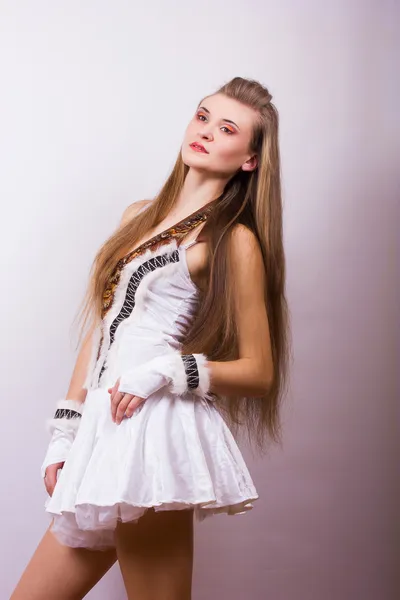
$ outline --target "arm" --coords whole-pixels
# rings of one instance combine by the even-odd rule
[[[239,346],[239,359],[225,362],[208,362],[211,382],[210,391],[226,395],[232,394],[247,396],[254,396],[263,395],[268,389],[271,384],[273,373],[273,365],[269,327],[264,298],[265,270],[261,250],[254,234],[244,226],[240,225],[233,231],[231,248],[234,271],[234,275],[236,307],[236,318],[238,330]]]
[[[52,418],[47,420],[46,427],[51,436],[41,468],[41,472],[48,494],[52,495],[57,479],[58,469],[62,468],[67,457],[78,430],[83,409],[83,404],[86,398],[87,390],[83,388],[91,353],[93,330],[93,325],[87,333],[81,346],[75,365],[66,398],[57,401],[55,413]]]
[[[92,349],[95,325],[92,325],[86,334],[80,348],[74,368],[67,393],[66,398],[58,401],[54,415],[47,422],[47,429],[51,437],[41,469],[42,477],[46,476],[45,483],[48,492],[51,496],[57,481],[57,472],[63,465],[68,455],[78,430],[87,394],[87,390],[83,386],[85,382]],[[118,228],[123,227],[134,217],[136,213],[150,201],[143,200],[132,204],[125,209]]]
[[[87,333],[81,345],[71,378],[66,398],[70,398],[80,402],[84,402],[87,394],[87,390],[83,388],[92,349],[92,339],[94,330],[94,326],[92,326]]]

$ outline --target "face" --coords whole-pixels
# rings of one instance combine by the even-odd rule
[[[181,151],[183,161],[187,166],[213,174],[225,177],[233,176],[238,170],[249,171],[254,170],[257,165],[257,157],[251,152],[250,143],[257,115],[254,110],[222,94],[215,94],[203,100],[195,113],[186,130]]]

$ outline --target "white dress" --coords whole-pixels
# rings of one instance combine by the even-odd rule
[[[114,546],[114,531],[118,521],[137,521],[150,506],[158,511],[193,508],[198,521],[214,513],[241,514],[252,508],[252,503],[258,495],[241,453],[229,428],[211,400],[195,396],[190,392],[182,396],[172,395],[165,387],[151,395],[130,418],[124,418],[119,425],[112,421],[108,388],[113,386],[122,372],[168,350],[168,346],[179,349],[198,302],[199,290],[191,279],[186,260],[186,249],[195,242],[179,245],[173,238],[159,248],[150,248],[124,266],[111,306],[94,335],[92,353],[85,385],[88,391],[78,432],[52,495],[45,503],[46,511],[55,519],[51,530],[61,542],[70,546],[103,549]]]

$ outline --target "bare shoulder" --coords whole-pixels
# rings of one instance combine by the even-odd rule
[[[238,246],[244,246],[251,247],[259,246],[259,243],[255,234],[246,225],[239,223],[233,227],[232,234],[232,248]]]
[[[151,204],[152,200],[139,200],[127,206],[124,211],[121,218],[120,227],[124,226],[143,208],[148,205]]]
[[[233,229],[230,242],[230,251],[236,268],[243,269],[247,272],[251,269],[260,270],[264,271],[264,264],[260,244],[255,233],[243,224],[237,224]]]

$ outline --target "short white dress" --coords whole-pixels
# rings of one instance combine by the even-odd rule
[[[78,431],[53,493],[46,501],[45,508],[54,520],[51,529],[61,543],[74,547],[105,549],[115,546],[114,537],[117,522],[137,521],[151,506],[157,511],[192,509],[198,521],[216,513],[241,514],[251,509],[258,495],[242,455],[230,430],[211,399],[195,396],[191,392],[177,397],[164,387],[151,395],[130,418],[124,418],[119,425],[112,421],[108,388],[113,386],[122,372],[168,351],[168,346],[179,349],[198,302],[199,290],[192,280],[187,266],[186,251],[195,241],[179,245],[174,237],[158,248],[150,247],[123,267],[110,307],[93,337],[92,355],[84,388],[88,390]]]

